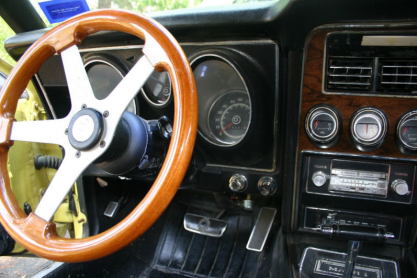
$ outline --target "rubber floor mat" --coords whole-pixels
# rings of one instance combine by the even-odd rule
[[[182,224],[185,212],[190,212],[198,214],[202,212],[195,209],[191,209],[184,206],[174,205],[169,211],[155,256],[153,268],[157,271],[175,274],[180,274],[190,277],[266,277],[268,272],[269,265],[267,253],[271,248],[267,245],[264,252],[254,252],[246,249],[246,245],[250,235],[257,212],[251,212],[227,213],[220,218],[228,223],[227,229],[221,238],[210,237],[190,232],[184,229]],[[158,277],[156,273],[151,273],[150,277],[155,274]]]
[[[212,200],[208,200],[207,196],[198,198],[194,194],[194,199],[205,201],[197,204],[187,195],[184,201],[178,202],[178,197],[164,214],[146,233],[124,248],[116,253],[101,259],[85,263],[71,264],[65,264],[59,269],[44,277],[50,278],[65,277],[92,277],[165,278],[171,278],[190,277],[194,278],[211,277],[227,278],[250,277],[271,277],[272,245],[274,234],[279,224],[275,223],[264,249],[261,253],[246,250],[246,244],[249,238],[252,226],[259,211],[248,212],[241,209],[234,209],[223,205],[224,212],[220,219],[227,222],[227,229],[221,238],[214,238],[196,234],[185,230],[183,226],[184,215],[188,212],[213,217],[218,216],[218,209]]]

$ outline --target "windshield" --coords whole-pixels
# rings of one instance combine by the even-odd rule
[[[245,4],[249,5],[256,2],[272,2],[277,0],[86,0],[87,3],[90,10],[111,8],[118,9],[123,9],[146,14],[163,11],[192,8],[201,8],[219,6],[217,7],[241,4]],[[35,8],[49,27],[50,24],[38,4],[45,0],[30,0]]]

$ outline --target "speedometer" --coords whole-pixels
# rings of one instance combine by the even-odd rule
[[[251,115],[249,98],[243,91],[231,91],[219,97],[213,104],[210,110],[208,119],[209,121],[208,125],[212,135],[225,145],[234,145],[241,141],[246,134],[250,123],[250,117]]]
[[[228,59],[223,56],[213,53],[202,55],[193,60],[192,65],[199,96],[199,134],[210,144],[220,147],[232,147],[237,145],[244,140],[250,128],[252,112],[252,105],[249,91],[242,74],[238,69],[239,64]]]

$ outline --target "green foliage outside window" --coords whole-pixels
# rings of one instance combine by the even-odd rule
[[[8,54],[4,48],[4,41],[8,38],[14,35],[14,33],[13,31],[7,24],[3,19],[1,16],[0,19],[0,59],[5,61],[10,64],[14,66],[15,62]]]

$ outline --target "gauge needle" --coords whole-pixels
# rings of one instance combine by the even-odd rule
[[[233,126],[233,122],[230,122],[230,123],[226,125],[223,129],[223,131],[225,131],[229,129]]]

